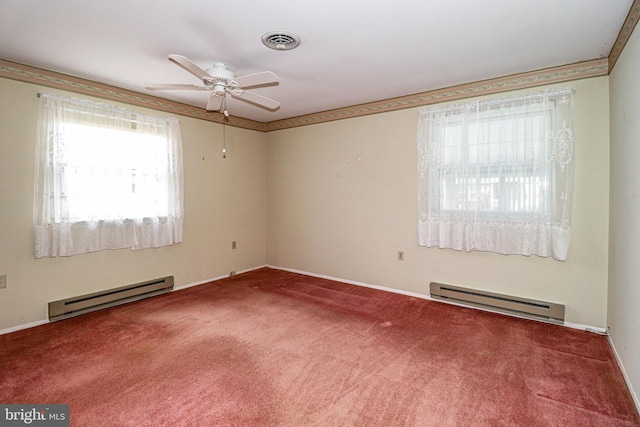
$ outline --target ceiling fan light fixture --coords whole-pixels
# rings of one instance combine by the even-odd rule
[[[262,43],[266,46],[271,49],[282,51],[290,50],[294,49],[300,45],[300,38],[295,34],[290,32],[284,31],[274,31],[266,33],[262,36]]]

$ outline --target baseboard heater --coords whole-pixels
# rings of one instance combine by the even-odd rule
[[[564,315],[565,309],[564,305],[487,292],[473,289],[441,284],[432,282],[430,285],[430,292],[432,298],[451,302],[464,305],[472,306],[505,313],[560,324],[564,324]]]
[[[168,276],[166,277],[152,280],[102,291],[48,303],[49,320],[52,321],[60,320],[79,315],[134,301],[169,292],[173,289],[174,283],[174,276]]]

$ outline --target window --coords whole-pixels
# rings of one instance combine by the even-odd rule
[[[526,154],[526,149],[536,154],[545,149],[541,144],[541,126],[548,112],[534,111],[527,116],[519,115],[510,118],[489,117],[480,122],[468,123],[465,130],[466,140],[462,140],[463,130],[463,122],[444,124],[444,141],[443,166],[440,170],[440,181],[434,181],[434,192],[443,192],[436,200],[444,202],[440,209],[451,211],[473,210],[487,218],[492,218],[492,212],[515,214],[511,217],[517,221],[522,221],[525,217],[518,217],[517,213],[539,212],[547,215],[549,206],[545,205],[544,190],[549,181],[548,169],[537,167],[535,156]],[[463,177],[459,173],[463,157],[468,173]],[[510,137],[514,138],[513,144],[509,142]]]
[[[41,94],[36,176],[35,223],[35,257],[66,256],[106,249],[132,248],[137,249],[170,245],[182,241],[182,158],[179,126],[177,120],[136,114],[126,109],[48,94]]]
[[[421,109],[418,132],[419,245],[463,250],[484,250],[507,254],[550,256],[562,260],[566,259],[570,235],[570,214],[573,180],[572,90],[561,90],[500,99]]]
[[[85,125],[69,124],[66,129],[66,194],[68,198],[69,220],[76,222],[81,221],[114,220],[121,218],[167,217],[169,208],[167,186],[168,173],[167,166],[167,139],[160,136],[140,134],[134,131],[125,131]]]

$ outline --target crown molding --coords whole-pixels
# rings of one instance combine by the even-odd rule
[[[589,61],[545,69],[440,89],[317,113],[264,123],[231,116],[226,125],[257,131],[267,132],[399,110],[438,103],[569,81],[598,76],[607,75],[610,68],[608,58]],[[7,78],[115,101],[222,124],[224,119],[222,114],[215,112],[208,112],[201,108],[93,81],[0,59],[0,77]]]
[[[608,74],[608,60],[605,58],[535,71],[440,89],[343,108],[265,123],[266,132],[344,119],[391,111],[492,94],[550,84],[606,75]]]
[[[76,93],[129,104],[152,109],[222,124],[225,116],[218,112],[207,112],[205,109],[145,94],[60,73],[0,59],[0,76],[12,79]],[[228,125],[253,130],[264,131],[264,123],[231,116],[226,123]]]
[[[609,55],[609,74],[613,68],[640,19],[640,0],[634,0],[632,5],[618,36]]]

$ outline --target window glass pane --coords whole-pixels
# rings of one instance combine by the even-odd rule
[[[548,178],[545,174],[545,168],[537,167],[539,162],[544,162],[547,157],[545,152],[541,126],[544,124],[543,111],[531,114],[515,116],[510,118],[489,118],[466,124],[466,136],[462,122],[445,125],[442,133],[443,137],[442,146],[444,150],[443,161],[444,165],[440,169],[439,199],[441,207],[446,210],[464,210],[494,212],[548,212],[549,207],[544,202],[548,184]]]
[[[69,216],[71,221],[106,220],[118,218],[140,218],[152,216],[166,216],[168,212],[168,199],[167,172],[168,164],[166,139],[160,137],[85,125],[67,124],[65,131],[67,138],[66,190],[69,207]]]

